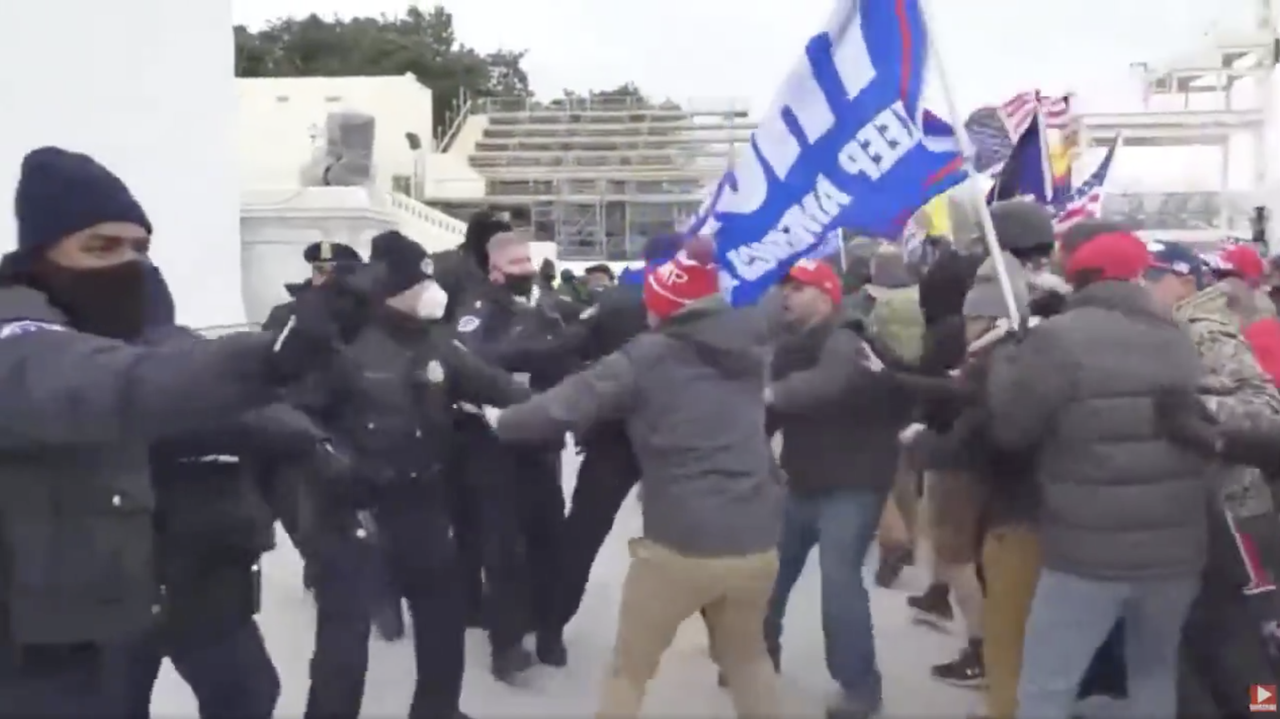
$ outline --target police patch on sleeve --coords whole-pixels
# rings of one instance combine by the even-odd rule
[[[9,338],[41,331],[66,331],[67,328],[58,324],[46,322],[26,320],[7,323],[0,327],[0,339]]]
[[[469,315],[460,319],[456,328],[459,333],[468,333],[477,329],[480,324],[480,320],[477,316]]]

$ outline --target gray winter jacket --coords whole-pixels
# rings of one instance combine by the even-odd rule
[[[1036,475],[1042,494],[1040,528],[1046,568],[1088,578],[1123,580],[1199,574],[1206,558],[1206,508],[1211,482],[1207,464],[1161,439],[1154,422],[1153,396],[1163,388],[1194,390],[1203,369],[1193,342],[1171,316],[1153,307],[1145,290],[1133,283],[1099,282],[1072,295],[1065,312],[1038,325],[1021,342],[998,349],[993,356],[987,389],[993,440],[1007,451],[1036,451]]]
[[[671,318],[658,331],[641,334],[620,350],[527,402],[503,411],[495,430],[503,440],[540,440],[559,436],[567,431],[582,432],[598,421],[623,419],[641,467],[645,537],[683,555],[706,557],[746,555],[775,549],[779,534],[783,493],[765,431],[765,354],[772,330],[762,309],[731,310],[719,297],[699,302]]]

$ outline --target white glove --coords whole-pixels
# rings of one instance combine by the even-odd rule
[[[923,423],[916,422],[909,425],[900,432],[898,436],[899,440],[902,445],[908,445],[922,432],[927,428]]]
[[[484,405],[482,409],[485,420],[492,428],[496,428],[499,420],[502,414],[503,410],[489,405]]]
[[[863,343],[861,361],[863,365],[873,372],[881,372],[887,367],[882,360],[871,349],[868,345]]]

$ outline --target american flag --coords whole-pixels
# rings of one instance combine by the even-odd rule
[[[997,112],[1004,123],[1009,136],[1016,141],[1031,123],[1038,111],[1047,127],[1053,129],[1065,129],[1073,120],[1071,109],[1072,95],[1044,96],[1038,91],[1029,91],[1015,95],[997,108]]]
[[[1095,219],[1101,216],[1102,203],[1104,195],[1104,187],[1116,150],[1120,143],[1118,136],[1098,168],[1070,194],[1052,206],[1055,217],[1055,230],[1060,233],[1077,222],[1088,219]]]
[[[982,107],[974,111],[965,122],[964,126],[972,141],[975,149],[974,168],[978,173],[990,173],[996,171],[1008,158],[1016,142],[1026,132],[1039,109],[1046,128],[1064,130],[1070,127],[1074,118],[1072,114],[1072,94],[1046,97],[1037,91],[1028,91],[1016,95],[999,105]]]

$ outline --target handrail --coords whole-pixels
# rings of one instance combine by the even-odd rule
[[[437,152],[443,153],[448,151],[461,129],[466,120],[470,115],[473,100],[468,96],[462,104],[457,113],[457,115],[447,131],[437,145]]]

